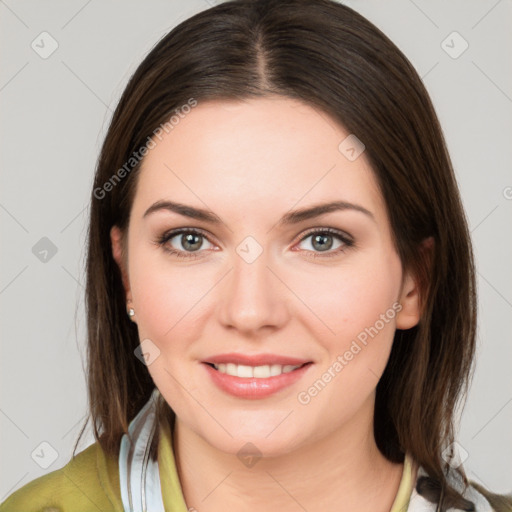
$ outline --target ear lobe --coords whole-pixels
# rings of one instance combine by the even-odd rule
[[[118,226],[113,226],[110,231],[110,236],[111,240],[113,257],[117,264],[120,270],[122,277],[123,284],[127,297],[129,297],[130,291],[130,287],[124,260],[123,255],[123,244],[122,233]]]
[[[422,310],[420,284],[418,278],[407,272],[403,282],[401,294],[399,301],[402,306],[402,308],[396,317],[396,328],[404,330],[409,329],[417,325],[421,317]],[[420,252],[426,266],[425,275],[428,276],[431,266],[432,256],[432,252],[434,245],[434,241],[433,237],[428,237],[421,243]],[[424,287],[428,284],[424,282]]]

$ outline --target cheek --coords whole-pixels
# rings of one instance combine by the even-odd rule
[[[341,265],[337,268],[326,268],[310,275],[303,274],[300,280],[290,274],[290,279],[294,279],[294,288],[312,313],[310,316],[317,326],[317,330],[324,333],[323,338],[327,340],[331,338],[335,343],[342,345],[374,325],[387,312],[386,321],[391,317],[392,322],[385,322],[385,328],[378,324],[384,332],[393,329],[396,312],[392,305],[398,300],[401,277],[401,266],[397,256],[391,255],[385,257],[369,254],[366,258],[353,259],[353,264],[347,260],[347,264]]]
[[[325,355],[316,375],[306,382],[297,398],[301,405],[313,404],[319,410],[326,410],[325,417],[335,422],[342,422],[350,418],[373,393],[385,369],[391,351],[395,329],[395,317],[401,306],[397,302],[401,276],[401,267],[399,261],[393,258],[386,260],[381,258],[360,267],[346,267],[305,283],[301,293],[306,293],[308,286],[314,284],[316,290],[324,289],[309,296],[308,306],[320,317],[321,321],[312,315],[302,317],[309,330],[315,332],[315,338],[322,345]]]
[[[206,305],[208,292],[211,287],[212,276],[207,276],[208,270],[200,265],[193,267],[174,265],[167,261],[160,249],[154,249],[146,250],[135,248],[131,254],[130,271],[130,284],[134,301],[140,337],[153,339],[157,344],[162,345],[167,341],[178,338],[183,341],[199,336],[197,318]]]
[[[185,272],[177,267],[157,265],[137,265],[138,261],[149,261],[146,259],[138,260],[134,257],[131,284],[136,312],[139,337],[142,343],[148,339],[152,342],[144,346],[151,349],[156,356],[147,368],[154,382],[161,391],[166,393],[165,398],[177,412],[188,403],[187,393],[183,394],[184,385],[189,393],[197,391],[194,381],[187,381],[185,376],[179,373],[190,356],[190,348],[202,335],[202,328],[199,316],[207,305],[207,293],[211,285],[204,273],[191,271]]]

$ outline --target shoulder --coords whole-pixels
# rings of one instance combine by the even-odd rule
[[[114,458],[106,456],[97,441],[75,456],[63,467],[42,476],[28,483],[9,496],[0,506],[0,512],[65,512],[79,510],[85,512],[90,510],[123,511],[119,487],[118,464]]]

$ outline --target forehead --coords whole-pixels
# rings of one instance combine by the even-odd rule
[[[281,97],[267,97],[241,101],[214,101],[200,102],[187,113],[175,118],[172,130],[152,139],[155,144],[145,157],[140,172],[134,208],[149,207],[148,203],[163,199],[173,199],[202,207],[206,204],[213,209],[214,205],[249,211],[275,205],[281,210],[329,200],[342,200],[363,203],[378,215],[384,206],[373,173],[364,153],[354,160],[346,157],[344,142],[351,134],[325,112],[294,99]]]

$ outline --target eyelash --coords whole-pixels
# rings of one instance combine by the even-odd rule
[[[305,251],[310,254],[306,257],[317,258],[328,258],[336,256],[344,252],[348,249],[355,247],[355,242],[345,234],[337,230],[330,228],[314,228],[314,229],[307,231],[304,235],[298,242],[299,244],[312,235],[321,234],[327,234],[332,235],[339,239],[344,245],[334,251],[325,253],[316,253],[312,251]],[[200,257],[193,253],[188,253],[167,247],[165,244],[174,237],[184,234],[196,234],[209,240],[205,233],[200,230],[192,228],[183,228],[166,232],[156,240],[157,244],[170,254],[179,258],[195,258]]]

